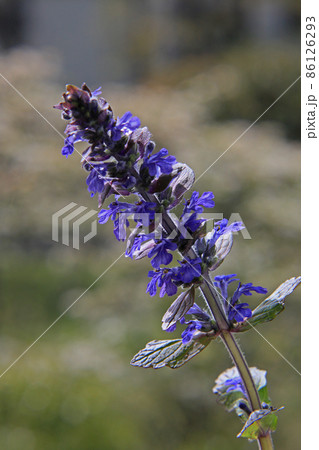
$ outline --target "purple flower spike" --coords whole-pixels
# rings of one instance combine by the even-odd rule
[[[292,278],[284,283],[252,312],[248,304],[243,301],[242,296],[251,296],[253,292],[264,295],[268,290],[250,283],[242,284],[236,274],[215,276],[213,290],[208,275],[219,267],[231,250],[233,243],[233,235],[244,227],[241,222],[228,223],[226,219],[215,222],[212,231],[206,232],[208,220],[201,217],[204,210],[215,206],[213,192],[205,191],[201,195],[196,191],[187,195],[196,180],[192,169],[185,164],[179,162],[163,148],[156,152],[150,131],[129,111],[116,119],[108,102],[100,96],[101,88],[91,91],[85,83],[81,88],[68,84],[63,95],[63,101],[55,106],[68,123],[65,130],[65,138],[62,154],[67,157],[75,152],[75,142],[86,141],[86,148],[82,154],[81,164],[87,173],[87,187],[92,196],[97,194],[99,209],[103,206],[106,199],[114,195],[109,205],[99,211],[99,224],[113,221],[114,235],[120,241],[127,240],[125,255],[135,260],[148,257],[153,269],[148,272],[148,282],[146,292],[151,296],[175,296],[162,319],[162,331],[173,332],[179,323],[183,325],[181,339],[152,340],[132,358],[131,365],[155,369],[167,366],[174,369],[186,363],[205,348],[212,340],[221,336],[236,366],[227,370],[218,377],[213,392],[218,394],[222,403],[230,410],[235,410],[241,418],[248,419],[238,436],[265,442],[267,448],[272,447],[270,436],[276,425],[275,407],[260,402],[258,396],[268,403],[266,384],[266,372],[247,366],[234,340],[232,345],[227,344],[226,334],[247,331],[254,325],[271,320],[284,308],[284,298],[300,283],[300,278]],[[196,304],[197,294],[202,294],[208,311],[203,310]],[[175,267],[168,267],[175,259],[176,250],[182,258]],[[177,216],[170,211],[178,205],[181,210]],[[169,120],[169,112],[164,105],[163,114]],[[93,232],[86,235],[88,241]],[[229,295],[230,285],[234,288]]]

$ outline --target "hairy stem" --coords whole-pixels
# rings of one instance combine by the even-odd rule
[[[200,288],[208,308],[215,319],[220,332],[220,336],[230,355],[238,371],[244,385],[248,400],[252,411],[262,409],[260,398],[244,355],[233,335],[230,331],[230,327],[228,322],[224,304],[213,284],[207,269],[202,275],[203,283]],[[270,432],[261,433],[258,439],[259,450],[272,450],[274,449]],[[169,213],[165,211],[162,217],[163,220],[162,225],[168,234],[173,232],[176,226]],[[159,203],[157,196],[144,192],[143,196],[145,200]],[[187,256],[193,258],[197,256],[194,250],[191,247],[183,256]]]
[[[229,326],[223,304],[219,297],[215,288],[211,280],[207,269],[203,274],[204,283],[201,287],[201,290],[204,297],[206,303],[214,317],[218,326],[219,330],[224,331],[228,330]]]
[[[229,326],[221,308],[219,300],[213,287],[207,271],[203,276],[205,283],[201,288],[204,297],[214,316],[220,332],[220,336],[230,355],[243,381],[250,405],[251,411],[261,409],[261,403],[247,363],[243,354],[239,346],[234,337],[229,330]]]
[[[238,371],[244,385],[248,400],[252,411],[262,409],[260,398],[244,355],[240,348],[238,343],[235,339],[234,335],[229,331],[229,327],[226,319],[223,315],[223,310],[221,307],[220,302],[209,276],[207,270],[203,275],[205,282],[201,289],[207,304],[215,318],[215,319],[220,330],[220,336],[230,355]],[[273,445],[270,432],[266,432],[259,437],[258,441],[259,449],[266,450],[273,450]]]
[[[228,331],[221,331],[221,338],[227,349],[240,375],[244,385],[245,389],[250,405],[252,411],[257,410],[262,408],[259,396],[248,366],[244,356],[241,350],[232,333]]]

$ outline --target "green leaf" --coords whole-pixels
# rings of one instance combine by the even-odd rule
[[[278,417],[273,413],[284,408],[280,408],[277,410],[271,408],[267,409],[256,410],[252,412],[237,437],[241,437],[251,439],[258,439],[261,433],[265,433],[269,431],[275,431],[277,424]]]
[[[175,369],[183,365],[200,352],[209,344],[211,338],[202,338],[199,340],[193,340],[186,344],[183,344],[181,339],[169,340],[154,340],[148,343],[145,348],[139,351],[133,358],[131,362],[132,365],[147,368],[152,368],[157,369],[166,366]]]
[[[271,401],[268,395],[268,391],[267,386],[265,386],[258,390],[258,392],[259,396],[262,403],[265,403],[269,405],[271,404]]]
[[[284,408],[276,409],[272,407],[268,394],[267,388],[266,371],[257,369],[256,367],[249,368],[251,374],[262,404],[264,409],[257,410],[250,412],[248,401],[241,387],[227,392],[230,386],[229,381],[234,380],[240,376],[236,367],[233,367],[221,373],[217,379],[214,387],[213,392],[218,395],[218,401],[224,405],[228,411],[234,410],[239,417],[245,424],[237,437],[244,437],[250,439],[257,439],[260,435],[269,431],[275,431],[277,424],[277,416],[273,413]],[[237,387],[237,381],[232,385]]]
[[[240,324],[236,328],[236,332],[241,332],[246,331],[259,324],[273,320],[278,314],[282,312],[285,306],[285,299],[288,295],[292,293],[294,289],[298,286],[301,281],[301,277],[293,277],[282,284],[268,297],[258,306],[252,311],[252,317],[248,320]]]

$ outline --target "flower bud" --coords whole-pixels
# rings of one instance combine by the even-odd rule
[[[209,251],[213,251],[209,258],[211,262],[211,264],[209,268],[210,271],[217,269],[222,263],[231,250],[233,242],[233,237],[231,232],[220,236],[217,240],[214,247]]]
[[[127,241],[126,253],[129,253],[131,250],[134,243],[135,239],[138,235],[142,228],[142,225],[138,225],[131,233],[128,238]]]
[[[166,330],[171,327],[187,313],[189,309],[193,306],[194,302],[195,294],[195,289],[193,285],[191,288],[186,291],[182,292],[177,298],[171,305],[164,315],[162,319],[162,330]]]
[[[146,145],[150,142],[151,134],[147,127],[142,127],[144,128],[139,128],[133,131],[133,132],[131,136],[131,140],[137,144],[140,155],[142,157],[144,156]]]
[[[153,239],[142,244],[139,250],[136,250],[133,254],[133,258],[136,260],[142,259],[142,258],[146,257],[152,248],[156,246],[156,243]]]
[[[171,203],[170,208],[171,209],[178,205],[182,201],[183,195],[186,191],[190,189],[193,184],[195,180],[195,175],[193,171],[190,167],[185,164],[178,163],[173,166],[173,170],[180,170],[179,174],[175,178],[172,182],[171,185],[173,202]]]
[[[163,192],[168,186],[169,184],[176,175],[175,176],[173,172],[170,174],[161,174],[158,178],[153,180],[150,185],[148,192],[152,194],[157,193]]]

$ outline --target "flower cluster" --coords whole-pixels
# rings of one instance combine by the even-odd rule
[[[229,321],[243,322],[246,318],[250,318],[252,316],[252,312],[249,307],[249,303],[239,303],[239,300],[242,295],[251,296],[253,291],[257,293],[263,294],[267,294],[267,289],[260,286],[255,286],[251,283],[243,284],[239,282],[237,287],[233,294],[229,299],[228,294],[228,285],[240,279],[236,278],[236,274],[231,274],[229,275],[224,275],[216,276],[214,280],[214,285],[218,288],[223,300],[228,316]]]
[[[178,162],[164,147],[158,151],[147,127],[141,127],[141,121],[130,112],[116,118],[109,103],[100,96],[102,90],[91,91],[85,84],[80,88],[69,84],[62,101],[56,108],[62,111],[62,117],[68,121],[62,154],[68,158],[75,150],[75,144],[81,141],[87,143],[87,148],[82,154],[82,167],[88,172],[86,182],[92,197],[97,193],[99,208],[99,224],[113,222],[115,237],[120,241],[127,240],[125,256],[137,260],[148,257],[152,268],[148,273],[149,280],[146,291],[150,296],[169,297],[176,296],[162,318],[162,330],[173,333],[180,324],[184,327],[180,339],[153,340],[135,355],[130,363],[137,366],[158,368],[166,366],[175,369],[186,363],[205,348],[211,341],[219,336],[226,346],[235,364],[233,368],[224,371],[217,379],[213,392],[217,394],[221,403],[247,421],[238,436],[259,440],[260,448],[272,448],[270,430],[275,429],[276,418],[267,393],[266,372],[253,367],[249,367],[232,334],[244,331],[259,323],[270,321],[283,310],[285,297],[290,294],[299,283],[301,278],[292,278],[284,283],[252,312],[248,303],[241,300],[255,292],[261,294],[268,293],[265,288],[248,283],[242,284],[236,274],[216,275],[213,281],[209,275],[221,265],[231,250],[233,243],[233,234],[244,228],[241,222],[229,223],[227,219],[214,221],[208,232],[208,220],[203,217],[204,210],[215,207],[213,192],[208,191],[201,193],[194,191],[186,197],[195,180],[194,172],[186,164]],[[204,309],[196,303],[199,292],[206,303]],[[112,201],[104,208],[105,200],[112,195]],[[233,283],[237,284],[230,295],[229,286]],[[171,211],[180,204],[177,215]]]
[[[187,311],[187,315],[193,315],[194,319],[186,321],[185,316],[180,318],[180,323],[187,325],[187,328],[183,331],[181,335],[183,343],[186,344],[193,339],[196,339],[196,335],[201,335],[200,332],[208,333],[214,329],[214,323],[210,315],[202,309],[195,303],[194,303],[192,307]],[[176,329],[176,323],[167,328],[166,331],[171,332]]]
[[[67,157],[75,151],[74,144],[80,141],[88,142],[88,146],[82,155],[82,166],[88,173],[86,182],[91,195],[98,194],[100,208],[109,196],[114,195],[114,201],[99,211],[99,223],[103,224],[112,219],[114,227],[114,234],[118,240],[124,240],[133,219],[134,226],[127,240],[126,255],[133,259],[150,258],[153,269],[147,274],[151,279],[147,286],[147,292],[152,296],[156,295],[158,288],[160,297],[176,295],[180,288],[182,292],[173,304],[177,309],[176,314],[169,313],[164,328],[168,331],[175,329],[177,321],[187,326],[182,335],[183,344],[195,338],[198,332],[210,332],[213,327],[213,318],[194,303],[195,291],[203,282],[204,271],[217,269],[231,249],[232,243],[232,233],[240,230],[244,226],[239,222],[229,224],[226,218],[215,223],[211,232],[206,232],[207,220],[199,216],[207,208],[214,208],[214,194],[208,191],[200,194],[195,190],[188,200],[184,200],[183,209],[179,218],[173,219],[170,211],[182,202],[185,194],[191,187],[194,182],[194,173],[187,165],[180,163],[163,148],[157,151],[148,129],[141,126],[140,120],[129,112],[116,119],[108,102],[100,96],[100,88],[92,92],[84,83],[81,89],[72,85],[67,85],[67,90],[63,95],[64,101],[54,107],[62,111],[62,117],[68,121],[62,154]],[[233,276],[215,277],[215,285],[219,288],[224,300],[229,321],[240,321],[251,315],[247,303],[237,303],[241,295],[249,295],[254,290],[261,293],[266,292],[263,288],[240,284],[228,303],[227,285],[235,280]],[[172,268],[174,254],[177,250],[183,256]],[[135,196],[132,202],[122,201],[121,197],[128,197]],[[184,316],[191,313],[195,318],[187,321]],[[161,215],[161,224],[157,223],[156,218]]]

